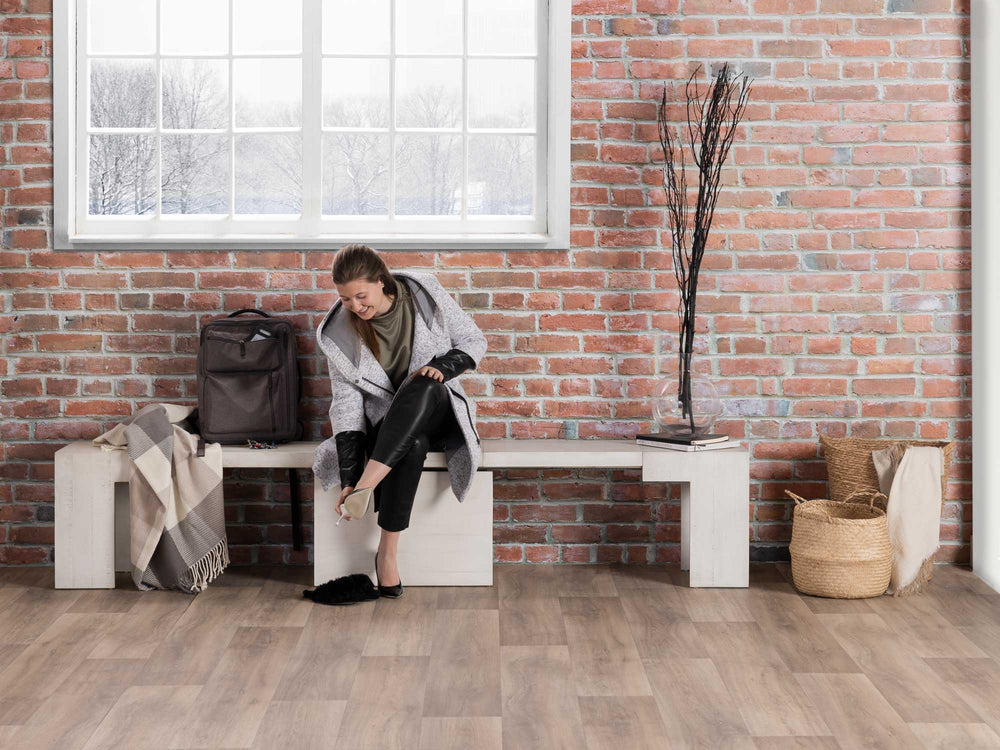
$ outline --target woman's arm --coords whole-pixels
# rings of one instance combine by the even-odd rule
[[[341,488],[355,487],[363,473],[365,462],[365,453],[364,446],[366,433],[358,431],[342,431],[335,435],[341,484]]]
[[[428,362],[427,366],[435,368],[442,373],[443,378],[442,382],[449,380],[464,372],[475,368],[476,363],[467,353],[457,348],[452,348],[449,352],[435,357]]]
[[[355,385],[347,381],[336,368],[330,365],[331,391],[331,400],[329,416],[335,435],[339,468],[342,487],[355,486],[363,472],[365,461],[364,443],[366,434],[363,394]]]

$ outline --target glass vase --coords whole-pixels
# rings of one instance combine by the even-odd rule
[[[722,414],[723,404],[716,387],[711,379],[692,374],[691,379],[691,414],[686,413],[678,394],[679,377],[675,374],[658,381],[654,388],[652,399],[652,414],[655,425],[655,431],[663,432],[682,439],[696,438],[710,433],[717,418]]]

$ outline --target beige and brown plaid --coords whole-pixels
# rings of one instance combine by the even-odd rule
[[[229,563],[224,515],[221,444],[206,443],[203,457],[197,455],[198,436],[186,431],[184,422],[193,410],[193,406],[156,403],[146,406],[93,441],[109,450],[127,449],[132,464],[129,481],[130,494],[131,576],[140,590],[177,589],[190,593],[202,591]]]

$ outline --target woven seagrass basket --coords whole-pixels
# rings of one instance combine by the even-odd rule
[[[886,497],[879,492],[861,491],[852,494],[844,501],[825,499],[807,500],[787,490],[785,491],[795,502],[790,550],[793,584],[800,593],[831,598],[868,598],[882,595],[889,585],[892,566],[892,551],[888,535],[885,511],[875,505],[875,500]],[[869,498],[867,503],[857,502],[860,498]]]
[[[819,438],[825,454],[829,485],[830,499],[840,502],[856,491],[863,490],[875,492],[879,490],[878,475],[871,457],[873,451],[885,449],[898,442],[908,446],[936,446],[942,448],[943,456],[942,487],[942,509],[946,495],[949,471],[955,445],[954,442],[855,438],[855,437],[834,438],[823,435]],[[884,502],[880,507],[885,508]]]

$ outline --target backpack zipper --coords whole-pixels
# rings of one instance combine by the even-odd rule
[[[274,406],[274,378],[273,371],[268,371],[268,402],[272,435],[276,432]]]

